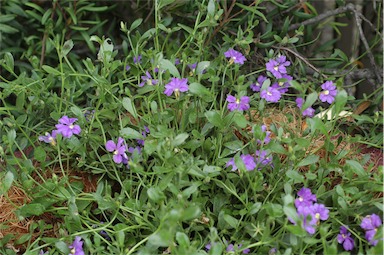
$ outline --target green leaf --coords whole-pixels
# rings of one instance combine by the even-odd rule
[[[56,242],[55,243],[55,247],[63,254],[70,254],[70,251],[68,247],[68,244],[63,241],[58,241]]]
[[[14,178],[14,174],[10,171],[9,171],[5,174],[4,179],[0,182],[2,183],[0,191],[0,195],[2,195],[8,192],[8,191],[12,185]]]
[[[207,11],[209,16],[213,17],[215,13],[215,1],[213,0],[209,0],[208,6],[207,7]]]
[[[205,114],[205,115],[209,122],[210,123],[219,128],[224,128],[224,124],[223,120],[220,115],[217,111],[207,111]]]
[[[138,18],[140,19],[136,19],[131,25],[129,31],[131,32],[135,29],[140,26],[143,20],[142,18]]]
[[[301,109],[303,111],[305,110],[314,104],[315,101],[317,100],[318,96],[316,92],[312,92],[314,93],[309,94],[306,98],[304,103]]]
[[[156,232],[149,236],[148,240],[148,244],[149,244],[156,247],[167,247],[173,244],[173,235],[171,231],[168,230],[170,229],[165,229]]]
[[[18,214],[25,218],[28,217],[35,215],[38,216],[44,213],[46,208],[42,204],[36,203],[29,203],[31,204],[26,204],[22,206],[22,207],[17,210]]]
[[[224,217],[223,217],[226,222],[233,228],[237,229],[239,222],[236,218],[232,217],[231,215],[225,214]]]
[[[190,206],[182,212],[180,219],[182,221],[189,221],[198,218],[201,214],[201,209],[197,206]]]
[[[187,133],[183,133],[178,135],[173,139],[172,143],[174,147],[175,145],[175,147],[180,145],[184,143],[185,141],[189,136],[189,134]]]
[[[111,40],[112,39],[106,38],[105,41],[104,39],[100,45],[100,48],[98,53],[97,56],[98,60],[104,62],[110,62],[112,58],[112,54],[114,46]]]
[[[166,197],[162,191],[161,191],[159,187],[150,187],[147,191],[148,197],[153,201],[157,203],[158,203],[165,199]]]
[[[61,53],[63,57],[67,55],[72,49],[74,45],[73,41],[71,40],[67,40],[64,44],[61,50]]]
[[[34,157],[37,161],[41,163],[46,161],[46,153],[42,146],[37,147],[34,151]]]
[[[13,56],[10,52],[6,52],[4,55],[4,57],[5,63],[9,71],[13,72],[14,70],[14,60]]]
[[[61,72],[47,65],[43,65],[42,68],[43,70],[50,74],[57,75],[57,76],[61,75]]]
[[[3,32],[7,34],[7,33],[10,34],[19,32],[19,30],[12,27],[8,25],[4,24],[0,24],[0,32]]]
[[[178,26],[182,28],[190,34],[194,33],[193,32],[193,29],[188,26],[184,25],[180,23],[178,23]]]
[[[136,119],[137,119],[137,112],[135,107],[134,104],[133,104],[131,99],[127,97],[124,97],[122,101],[122,104],[125,109]]]
[[[356,174],[360,177],[363,176],[367,176],[367,174],[364,169],[362,165],[358,162],[354,160],[346,160],[345,165],[347,167],[348,167]]]
[[[180,74],[178,70],[174,64],[170,61],[166,59],[161,59],[159,64],[161,69],[166,70],[168,70],[173,77],[175,77],[180,78]]]
[[[234,111],[233,121],[237,126],[241,128],[245,128],[247,126],[248,122],[244,115],[241,113],[237,111],[235,113]]]
[[[294,183],[300,183],[304,182],[304,177],[296,171],[292,170],[289,170],[286,172],[286,176],[294,181]]]
[[[209,95],[211,96],[210,91],[205,87],[199,83],[195,82],[189,85],[189,91],[193,94],[200,96],[204,96]]]
[[[319,161],[319,156],[317,155],[309,155],[298,163],[297,167],[300,167],[314,164]]]
[[[130,139],[141,139],[143,138],[141,133],[137,131],[136,130],[129,127],[121,129],[120,133],[123,138]]]
[[[7,133],[8,144],[11,145],[14,143],[16,136],[16,132],[13,128],[11,131],[10,129]]]
[[[203,61],[199,62],[196,68],[196,73],[198,74],[202,74],[204,70],[206,70],[210,65],[210,61]]]
[[[176,235],[176,240],[181,247],[189,248],[190,246],[190,242],[188,237],[185,233],[181,232],[177,232]]]

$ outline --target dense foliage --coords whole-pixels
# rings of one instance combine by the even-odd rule
[[[111,2],[107,1],[23,1],[9,0],[1,3],[0,30],[0,65],[0,157],[1,203],[11,205],[0,227],[0,250],[2,254],[296,254],[382,254],[383,176],[380,156],[382,145],[382,85],[375,79],[375,93],[357,100],[349,90],[357,84],[346,84],[346,75],[356,70],[356,61],[334,47],[335,40],[323,45],[319,43],[320,22],[299,25],[318,16],[316,8],[306,1],[179,1],[175,0]],[[382,43],[382,35],[378,32],[368,42],[377,66],[382,66],[382,58],[376,47]],[[376,3],[377,31],[382,31],[381,3]],[[24,233],[11,228],[20,223],[27,226]],[[337,30],[341,23],[322,21]],[[339,7],[346,6],[342,1],[336,1]]]

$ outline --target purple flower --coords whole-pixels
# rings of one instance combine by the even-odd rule
[[[159,82],[158,81],[157,79],[152,79],[152,77],[148,71],[146,71],[146,75],[145,76],[141,76],[142,82],[138,85],[141,87],[143,87],[145,83],[148,85],[155,85]]]
[[[175,92],[175,96],[179,98],[180,92],[185,92],[189,90],[188,83],[187,85],[188,79],[186,78],[181,79],[179,78],[172,78],[170,82],[169,83],[165,85],[165,89],[164,93],[168,96],[171,96],[173,92]]]
[[[58,120],[60,124],[55,125],[57,129],[57,134],[60,133],[61,133],[63,137],[68,138],[69,138],[74,134],[80,134],[81,130],[80,126],[78,125],[74,125],[74,122],[77,121],[77,118],[68,118],[68,116],[64,116]]]
[[[124,143],[124,139],[120,137],[119,136],[118,141],[116,145],[112,140],[107,141],[105,146],[108,152],[113,152],[113,159],[115,163],[119,164],[123,162],[123,163],[128,161],[128,158],[125,152],[126,152],[126,147]]]
[[[178,58],[176,58],[174,62],[175,66],[176,65],[180,64],[180,59]]]
[[[191,71],[195,72],[193,71],[195,70],[197,66],[197,62],[196,62],[192,64],[188,64],[188,66],[191,70]]]
[[[297,194],[299,197],[294,201],[296,208],[300,208],[298,207],[303,206],[307,207],[312,205],[312,203],[317,201],[316,195],[311,193],[311,190],[308,188],[303,187]]]
[[[340,234],[338,234],[337,239],[338,243],[343,245],[344,250],[349,251],[353,250],[354,246],[354,240],[351,236],[351,234],[347,229],[346,227],[342,226],[340,228]]]
[[[267,129],[266,125],[262,125],[261,128],[262,132],[265,133],[265,137],[263,141],[262,141],[259,139],[257,139],[257,143],[260,144],[267,144],[269,143],[271,139],[270,136],[271,132],[269,131],[267,131]]]
[[[375,240],[374,237],[378,229],[382,224],[382,220],[381,219],[378,215],[374,214],[370,215],[366,215],[368,216],[364,217],[360,225],[366,232],[365,234],[365,238],[368,240],[371,245],[376,246],[379,240]]]
[[[141,63],[142,56],[140,55],[136,56],[138,57],[134,56],[133,59],[134,64],[138,64]]]
[[[319,225],[321,219],[323,221],[328,219],[329,217],[329,210],[322,204],[314,203],[316,204],[311,205],[310,209],[311,209],[313,217],[312,216],[311,224],[315,225]]]
[[[269,87],[268,86],[267,90],[262,90],[260,94],[260,97],[265,99],[266,101],[271,102],[275,102],[275,103],[279,101],[281,97],[281,94],[279,90],[275,88]]]
[[[44,250],[40,250],[39,255],[44,255],[49,254],[48,250],[47,252],[44,252]]]
[[[83,241],[81,241],[81,237],[80,236],[76,236],[74,241],[69,247],[70,250],[71,248],[71,253],[69,254],[78,255],[85,255],[84,251],[83,250]]]
[[[229,244],[226,249],[226,252],[234,252],[239,250],[242,246],[242,244],[235,245],[231,244]],[[245,249],[241,252],[244,254],[248,254],[250,251],[250,249]]]
[[[268,78],[262,75],[260,75],[257,79],[256,83],[251,84],[250,87],[254,92],[258,92],[260,91],[262,86],[264,82],[264,81]]]
[[[315,110],[311,107],[309,107],[303,111],[302,114],[305,118],[305,116],[312,117],[314,116]],[[297,98],[296,99],[296,103],[299,109],[301,109],[303,104],[304,104],[304,99],[299,97]]]
[[[272,155],[268,156],[270,153],[266,150],[256,150],[255,153],[255,161],[257,165],[261,165],[265,166],[269,165],[272,161]],[[261,167],[258,168],[261,169]]]
[[[316,230],[316,224],[313,223],[314,215],[311,206],[300,206],[297,208],[297,212],[299,216],[303,219],[302,224],[303,224],[302,227],[310,234],[314,234]],[[292,222],[295,224],[296,224],[296,222]]]
[[[248,96],[243,96],[239,99],[233,96],[228,94],[227,97],[226,101],[230,104],[228,104],[228,109],[231,111],[237,110],[240,111],[244,111],[249,109],[250,107],[249,103],[250,99]]]
[[[210,250],[212,246],[211,243],[208,243],[205,247],[207,250],[208,252]]]
[[[323,102],[327,102],[331,105],[334,100],[336,95],[337,95],[337,91],[336,87],[333,83],[332,81],[328,81],[321,85],[321,87],[323,90],[324,91],[320,92],[319,99]]]
[[[57,130],[53,130],[52,133],[52,135],[48,132],[45,133],[45,136],[39,136],[38,140],[43,141],[46,143],[51,143],[53,146],[56,145],[56,140]]]
[[[146,126],[144,126],[144,131],[142,131],[142,134],[143,138],[146,138],[147,134],[151,133],[150,132],[149,128]],[[142,146],[144,146],[144,140],[142,139],[137,139],[137,143]]]
[[[249,154],[244,154],[240,156],[240,157],[244,164],[247,171],[251,171],[255,169],[256,165],[255,160],[254,162],[254,157]],[[236,171],[238,168],[235,164],[234,158],[233,158],[227,162],[226,167],[232,166],[232,170],[230,171]]]
[[[244,64],[244,61],[246,61],[246,58],[239,52],[231,48],[229,50],[224,53],[225,57],[230,58],[230,63],[243,64]]]
[[[126,65],[125,70],[128,71],[131,69],[130,65]]]
[[[283,74],[287,74],[286,67],[290,65],[290,61],[286,61],[286,57],[285,56],[281,56],[275,59],[271,59],[266,63],[266,67],[267,71],[271,72],[274,77],[278,79],[283,78]]]
[[[271,87],[278,89],[280,93],[285,93],[287,92],[289,87],[291,86],[290,81],[292,81],[293,77],[289,75],[283,73],[282,78],[279,79],[278,82],[272,84]]]

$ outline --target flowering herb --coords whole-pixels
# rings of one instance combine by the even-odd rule
[[[39,141],[44,141],[45,143],[49,143],[53,145],[53,146],[56,145],[56,140],[57,130],[53,130],[51,135],[48,131],[47,133],[46,131],[45,136],[39,136]]]
[[[79,125],[74,125],[74,121],[75,123],[77,120],[77,118],[68,118],[68,116],[63,116],[63,117],[59,119],[59,124],[57,124],[55,125],[57,129],[57,135],[58,133],[62,134],[63,137],[68,138],[69,138],[74,134],[78,135],[81,131],[81,129]]]
[[[229,50],[224,53],[225,57],[230,58],[229,63],[232,64],[232,63],[239,64],[244,64],[244,63],[246,60],[246,58],[239,52],[231,48]]]
[[[267,165],[271,164],[272,160],[272,156],[270,155],[269,151],[265,150],[256,150],[255,153],[255,161],[257,165],[267,166]],[[259,167],[259,171],[261,168],[262,167]]]
[[[281,97],[281,92],[277,89],[272,87],[268,87],[266,90],[262,90],[260,93],[260,97],[264,99],[269,102],[273,102],[275,103],[279,101]]]
[[[247,171],[251,171],[255,169],[256,165],[255,161],[253,156],[249,154],[244,154],[240,156],[240,157],[244,164]],[[227,162],[226,167],[232,166],[232,171],[236,171],[238,168],[235,163],[234,157]]]
[[[337,90],[335,85],[334,85],[332,81],[327,81],[321,85],[321,88],[324,90],[320,92],[319,99],[323,102],[327,102],[330,104],[332,104],[337,94]]]
[[[69,246],[70,252],[70,254],[77,255],[85,255],[85,254],[83,250],[83,241],[81,241],[81,237],[80,236],[76,236],[74,242]]]
[[[241,249],[242,245],[242,244],[235,245],[231,244],[229,244],[226,249],[226,252],[235,252]],[[251,249],[245,249],[241,252],[244,254],[249,254],[250,250]]]
[[[266,70],[270,72],[274,77],[278,79],[283,78],[283,74],[286,74],[287,72],[286,67],[290,65],[290,62],[286,60],[286,57],[284,56],[280,56],[275,59],[270,59],[266,64]]]
[[[303,111],[302,110],[302,114],[305,118],[305,116],[309,117],[313,117],[315,113],[315,111],[312,107],[308,107],[308,108]],[[300,97],[299,97],[297,98],[296,99],[296,103],[299,109],[302,109],[302,107],[304,103],[304,99]]]
[[[270,134],[271,136],[271,132],[269,131],[267,131],[267,129],[266,125],[262,125],[261,128],[262,131],[265,135],[265,137],[263,141],[262,141],[259,139],[257,139],[257,143],[260,144],[267,144],[271,141]]]
[[[119,164],[123,162],[123,163],[127,163],[128,159],[128,157],[125,152],[126,152],[126,147],[124,143],[125,143],[123,138],[119,137],[118,140],[118,142],[116,143],[111,140],[107,141],[105,146],[108,152],[113,152],[113,159],[115,163]]]
[[[148,71],[146,71],[146,75],[145,76],[141,76],[142,82],[138,85],[143,88],[144,84],[151,85],[155,85],[159,82],[158,81],[157,79],[152,79],[152,77]]]
[[[379,240],[374,239],[375,234],[376,235],[378,228],[382,225],[382,221],[380,217],[378,215],[374,214],[370,215],[366,215],[368,216],[364,217],[360,225],[361,228],[365,230],[365,237],[370,244],[374,246],[376,246],[377,245]]]
[[[268,78],[262,75],[259,75],[257,79],[256,83],[251,84],[250,87],[254,92],[258,92],[260,91],[262,86],[264,82],[264,81]]]
[[[134,56],[133,59],[134,64],[140,64],[141,62],[142,56],[140,55],[136,56],[138,57]]]
[[[231,95],[227,95],[227,99],[226,100],[228,103],[228,109],[231,111],[237,110],[240,111],[244,111],[249,109],[250,107],[249,103],[250,99],[248,96],[242,96],[241,98],[237,98]]]
[[[296,194],[299,196],[295,201],[295,206],[297,210],[297,214],[302,218],[302,227],[310,234],[314,234],[316,230],[316,226],[320,224],[320,220],[327,220],[329,217],[329,211],[323,204],[313,203],[317,201],[316,195],[312,194],[311,190],[307,188],[303,188]],[[296,224],[296,222],[291,219],[289,219],[292,223]]]
[[[273,83],[271,86],[272,87],[278,89],[281,94],[288,92],[288,89],[291,85],[290,81],[292,81],[293,77],[289,75],[283,73],[282,78],[278,79],[278,82]]]
[[[337,239],[338,243],[343,245],[344,250],[349,251],[353,250],[354,246],[354,240],[351,236],[351,234],[344,225],[340,227],[340,232],[337,237]]]
[[[170,82],[169,83],[165,85],[165,89],[164,94],[168,95],[166,96],[171,96],[174,91],[176,97],[178,98],[180,94],[180,92],[185,92],[189,90],[188,83],[187,85],[188,79],[186,78],[181,79],[179,78],[172,78]]]

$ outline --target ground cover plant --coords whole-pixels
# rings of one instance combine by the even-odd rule
[[[375,52],[382,41],[381,3],[376,3],[378,22],[372,25],[376,33],[361,56],[373,57],[374,62],[368,79],[373,80],[375,92],[359,100],[349,91],[359,82],[347,84],[348,74],[358,71],[356,61],[337,49],[329,50],[333,43],[317,46],[320,19],[315,7],[309,2],[283,1],[185,1],[121,2],[56,1],[52,3],[6,1],[0,19],[5,40],[1,36],[0,127],[0,254],[303,254],[383,254],[382,105],[382,76],[375,71],[382,66],[381,54]],[[361,18],[355,9],[341,1],[337,14]],[[137,10],[130,20],[117,19],[123,8]],[[20,25],[26,22],[32,24],[36,34]],[[335,30],[343,24],[330,23]],[[25,37],[15,36],[15,30]]]

